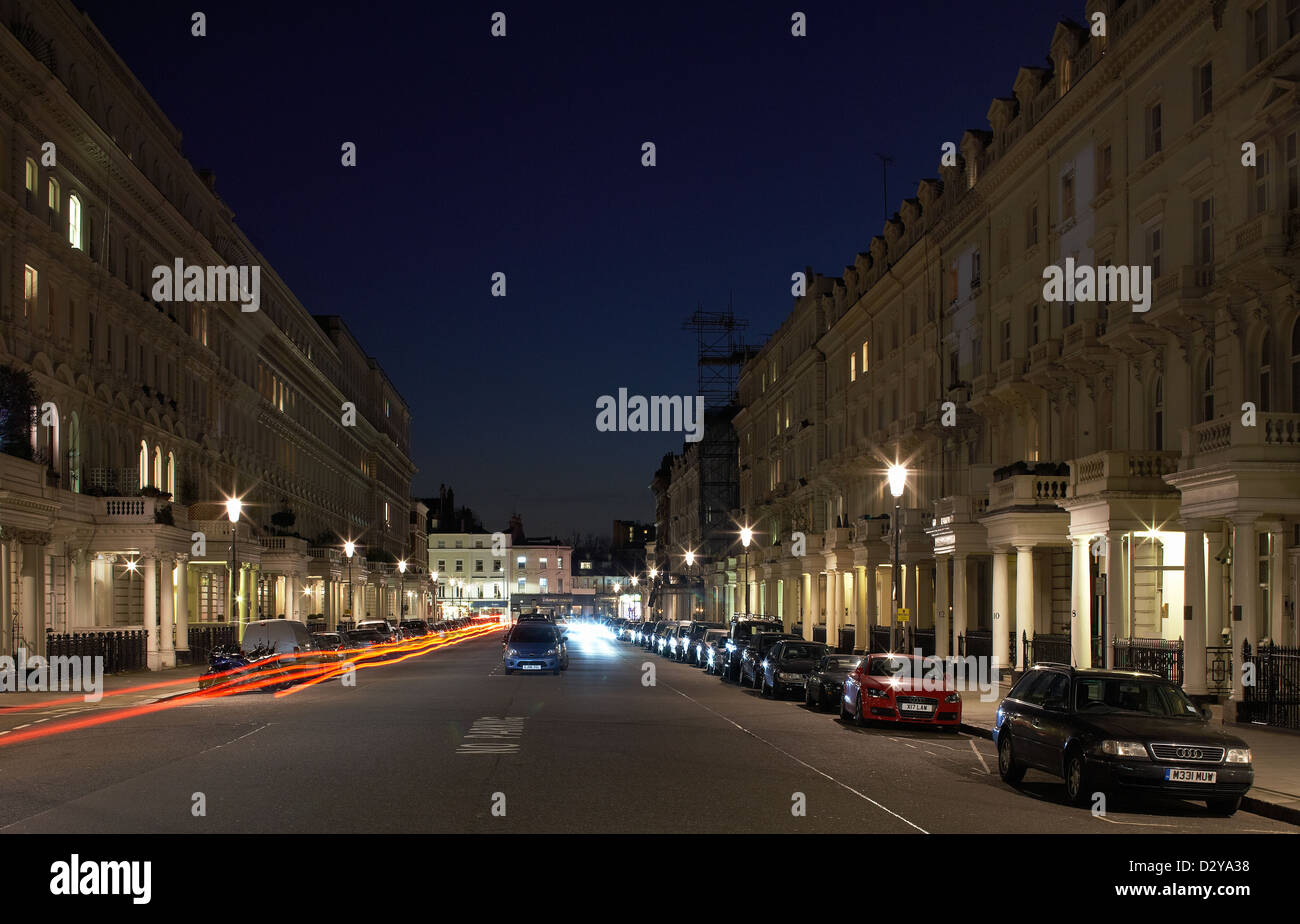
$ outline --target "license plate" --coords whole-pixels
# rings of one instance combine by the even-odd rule
[[[918,713],[931,713],[935,709],[932,705],[913,703],[899,703],[900,711]]]
[[[522,665],[521,668],[523,670],[541,670],[543,666],[539,665]]]
[[[1217,779],[1217,771],[1212,771],[1169,768],[1165,770],[1165,781],[1204,783],[1215,783]]]

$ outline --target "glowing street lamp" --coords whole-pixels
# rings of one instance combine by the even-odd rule
[[[404,578],[407,567],[407,562],[403,559],[398,561],[398,569],[401,576],[399,582],[402,595],[406,595]],[[408,604],[404,601],[402,605],[402,611],[401,615],[410,615],[406,612]]]
[[[889,490],[895,501],[895,513],[891,526],[894,536],[892,580],[892,594],[894,610],[894,618],[891,624],[891,648],[897,652],[897,633],[901,603],[901,578],[899,545],[901,530],[901,497],[905,488],[908,471],[904,465],[896,463],[889,467],[887,474]]]
[[[348,579],[347,583],[348,593],[348,606],[347,613],[349,617],[354,617],[352,610],[353,603],[351,582],[352,574],[352,560],[356,550],[356,545],[351,539],[344,542],[344,551],[348,561]]]
[[[224,504],[231,527],[231,563],[229,601],[227,612],[231,614],[236,624],[241,622],[236,606],[240,601],[237,584],[239,572],[239,560],[237,550],[237,524],[241,516],[243,504],[239,497],[227,497]]]
[[[744,610],[745,614],[750,614],[750,575],[748,555],[748,549],[753,537],[753,530],[748,526],[744,526],[740,532],[740,536],[742,544],[745,550],[745,606]]]

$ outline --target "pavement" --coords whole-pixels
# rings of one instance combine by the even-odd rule
[[[1001,782],[992,743],[979,734],[857,726],[789,699],[775,700],[590,631],[571,633],[571,667],[561,674],[503,674],[499,633],[355,672],[352,685],[336,680],[287,693],[165,699],[124,677],[121,697],[145,697],[136,709],[110,695],[97,704],[0,706],[0,832],[88,833],[995,833],[1194,834],[1297,833],[1285,822],[1246,812],[1223,818],[1188,800],[1111,804],[1103,815],[1066,805],[1062,781],[1031,770],[1016,788]]]
[[[1254,725],[1222,721],[1220,716],[1219,722],[1225,730],[1247,742],[1251,749],[1255,772],[1255,783],[1242,802],[1242,810],[1300,826],[1300,733]],[[984,702],[976,695],[963,694],[963,731],[991,740],[998,702],[1009,692],[1010,682],[1002,681],[996,697]]]

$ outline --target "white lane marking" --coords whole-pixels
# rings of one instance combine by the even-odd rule
[[[204,754],[210,751],[218,749],[248,737],[268,727],[270,723],[266,723],[243,735],[222,744],[216,745],[199,752],[199,754]]]
[[[455,752],[459,754],[515,754],[520,752],[520,741],[526,717],[513,716],[504,718],[494,717],[482,717],[474,722]]]
[[[1135,826],[1170,827],[1175,827],[1171,824],[1135,822],[1129,821],[1119,821],[1108,817],[1104,815],[1093,816],[1102,820],[1113,824]]]
[[[990,771],[989,768],[982,755],[976,747],[974,737],[970,739],[971,748],[983,768],[984,773],[989,775]]]
[[[24,723],[26,724],[15,726],[14,731],[21,729],[28,727],[34,723]]]
[[[859,791],[806,762],[708,706],[669,684],[662,684],[693,703],[717,716],[751,737],[765,744],[781,754],[859,797],[925,835],[930,833],[908,819]]]

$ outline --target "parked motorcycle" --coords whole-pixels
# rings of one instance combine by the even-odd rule
[[[209,653],[209,670],[199,677],[198,687],[202,690],[221,684],[243,680],[243,673],[260,668],[259,662],[274,654],[274,649],[267,647],[258,646],[246,652],[236,646],[217,646]]]

